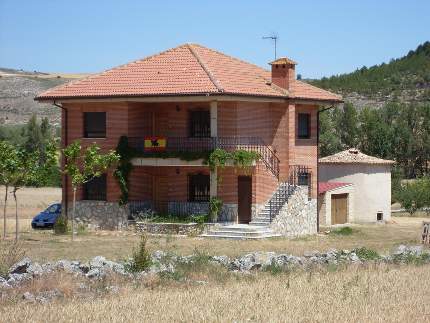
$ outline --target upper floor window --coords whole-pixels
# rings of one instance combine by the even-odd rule
[[[309,139],[310,137],[310,114],[308,113],[299,113],[298,116],[298,138],[301,139]]]
[[[210,137],[210,112],[208,111],[201,110],[198,110],[194,111],[190,111],[190,116],[189,131],[190,137],[195,137],[199,138],[206,137]]]
[[[106,200],[107,181],[106,174],[102,174],[101,176],[93,178],[93,179],[85,183],[83,188],[84,194],[84,200]]]
[[[106,138],[106,112],[84,112],[84,138]]]
[[[189,201],[192,202],[208,202],[210,197],[210,179],[209,175],[199,174],[195,174],[197,175],[189,175]]]

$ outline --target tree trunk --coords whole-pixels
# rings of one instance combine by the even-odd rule
[[[15,202],[15,213],[16,227],[15,236],[15,240],[17,243],[19,236],[19,227],[18,212],[18,208],[16,192],[18,190],[14,188],[13,193],[14,198]]]
[[[5,191],[4,206],[3,215],[4,221],[3,236],[3,240],[6,239],[6,223],[7,225],[6,216],[7,200],[8,189],[8,185],[5,185]]]
[[[73,207],[71,223],[72,239],[73,242],[74,238],[74,234],[75,234],[74,230],[74,226],[75,210],[76,194],[76,188],[73,188]]]

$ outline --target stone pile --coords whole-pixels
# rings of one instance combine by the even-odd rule
[[[152,265],[147,270],[140,273],[131,273],[127,270],[130,260],[122,262],[115,262],[98,255],[88,262],[65,260],[60,260],[56,262],[40,264],[36,262],[32,262],[30,258],[25,258],[11,267],[6,277],[0,277],[0,289],[12,288],[22,283],[41,276],[60,271],[90,279],[100,279],[110,274],[116,274],[136,279],[149,274],[168,273],[174,273],[178,265],[187,264],[204,260],[210,263],[224,267],[231,271],[238,272],[249,272],[255,270],[264,270],[276,267],[281,269],[296,268],[308,269],[316,265],[360,264],[369,262],[394,263],[410,263],[418,260],[422,263],[430,263],[430,254],[428,249],[424,249],[423,246],[411,246],[399,245],[390,255],[380,256],[368,249],[360,248],[349,251],[332,249],[324,253],[316,251],[305,252],[303,256],[296,256],[287,254],[271,252],[254,252],[232,259],[226,256],[214,256],[198,255],[180,256],[160,251],[154,252],[151,257]],[[47,299],[58,296],[58,292],[52,291],[46,295],[23,295],[25,299],[31,300],[36,298]]]

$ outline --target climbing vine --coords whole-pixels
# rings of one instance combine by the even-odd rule
[[[251,151],[247,151],[242,149],[236,150],[232,152],[228,152],[223,149],[218,148],[213,151],[209,156],[207,162],[211,171],[213,171],[219,168],[224,168],[226,164],[227,160],[232,160],[235,166],[243,169],[252,166],[254,162],[257,162],[262,156],[257,152]]]
[[[116,152],[120,157],[117,168],[114,172],[114,176],[118,181],[121,191],[121,195],[118,201],[120,205],[124,205],[128,202],[129,192],[129,175],[133,167],[131,161],[135,154],[134,149],[130,148],[128,144],[128,140],[127,136],[121,136],[117,145]]]

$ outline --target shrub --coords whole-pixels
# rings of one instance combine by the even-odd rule
[[[284,268],[276,263],[277,262],[273,262],[269,265],[267,265],[263,267],[263,271],[267,272],[273,275],[275,275],[280,274],[284,272]]]
[[[346,236],[354,234],[353,233],[353,229],[349,227],[341,227],[343,228],[336,229],[330,232],[333,234]]]
[[[430,206],[430,177],[423,177],[414,181],[403,184],[399,189],[397,193],[397,199],[410,215],[412,215],[417,211],[422,208]]]
[[[192,215],[190,216],[190,220],[199,224],[204,224],[202,223],[208,222],[209,218],[210,217],[206,214],[202,214],[200,215]]]
[[[10,267],[22,259],[25,255],[25,251],[22,246],[19,242],[14,242],[0,241],[0,277],[7,277]]]
[[[152,264],[151,256],[149,252],[146,247],[147,237],[143,234],[141,237],[138,247],[134,249],[133,250],[131,261],[129,263],[126,267],[128,271],[134,273],[141,272],[149,268]]]
[[[216,197],[211,197],[209,203],[209,211],[211,219],[212,220],[215,222],[217,221],[218,215],[223,205],[223,201],[220,199]]]
[[[80,222],[77,226],[77,234],[79,235],[83,235],[87,233],[87,226],[85,224],[81,223]]]
[[[360,247],[362,248],[355,249],[354,251],[358,257],[362,260],[375,260],[380,258],[380,256],[376,251],[369,249],[365,247]]]
[[[60,235],[63,234],[67,234],[68,230],[68,227],[66,218],[64,215],[60,215],[56,222],[55,223],[53,228],[54,230],[54,234]]]

